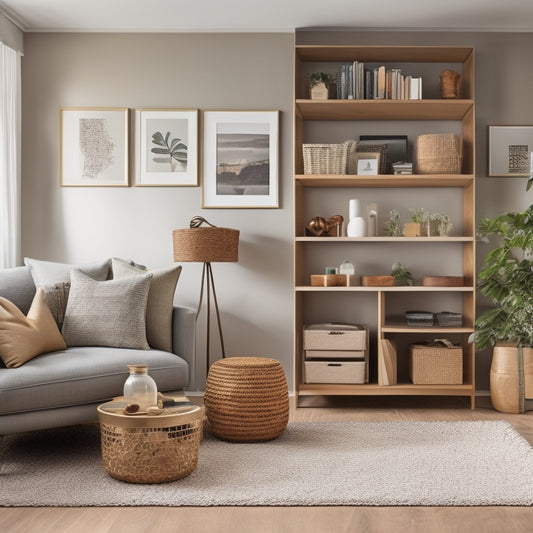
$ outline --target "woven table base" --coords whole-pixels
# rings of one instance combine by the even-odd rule
[[[253,442],[271,440],[281,435],[287,426],[289,417],[289,402],[287,382],[283,368],[278,360],[267,358],[243,357],[232,357],[217,361],[210,368],[206,384],[204,403],[211,430],[214,435],[225,440],[239,442]]]

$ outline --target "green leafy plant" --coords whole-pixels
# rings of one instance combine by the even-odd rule
[[[317,72],[307,75],[307,78],[311,81],[311,86],[314,87],[319,83],[323,82],[328,89],[331,84],[335,83],[335,76],[332,74],[321,72]]]
[[[182,163],[187,163],[187,146],[178,138],[173,138],[169,145],[170,131],[163,137],[161,132],[157,131],[152,136],[152,142],[158,146],[151,149],[151,152],[158,154],[169,156],[169,163],[172,163],[172,159],[173,159]]]
[[[400,214],[397,209],[390,210],[390,217],[385,226],[385,231],[388,236],[398,237],[402,236],[402,230],[400,218]]]
[[[413,277],[411,273],[407,269],[407,268],[398,261],[394,261],[392,265],[392,270],[391,274],[394,278],[394,284],[398,286],[413,286]]]
[[[496,307],[480,315],[475,322],[475,333],[470,336],[470,341],[475,341],[478,348],[493,346],[499,341],[515,342],[520,346],[533,346],[533,263],[532,259],[533,243],[533,204],[521,213],[505,213],[491,219],[484,217],[478,228],[478,235],[487,238],[492,236],[498,238],[499,246],[490,251],[485,259],[483,268],[478,277],[478,285],[481,293],[489,298]]]

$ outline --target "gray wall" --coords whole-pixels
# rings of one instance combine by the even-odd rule
[[[187,227],[193,215],[201,215],[214,224],[241,230],[239,263],[213,264],[227,355],[275,357],[281,360],[292,384],[292,130],[292,53],[294,36],[289,34],[25,34],[25,54],[23,60],[23,153],[22,186],[23,224],[22,255],[53,261],[80,262],[114,256],[130,258],[151,268],[167,267],[173,262],[171,233],[173,229]],[[59,110],[60,106],[152,108],[184,108],[242,110],[280,110],[280,209],[201,209],[201,187],[59,188]],[[176,294],[177,303],[197,307],[200,289],[201,264],[185,263]],[[199,332],[198,387],[202,387],[205,373],[205,321],[201,316]],[[213,337],[212,360],[219,358],[218,339]]]
[[[285,34],[25,34],[25,55],[23,59],[23,157],[22,180],[23,228],[23,255],[57,261],[80,262],[111,256],[130,257],[155,269],[172,263],[171,230],[187,226],[191,217],[199,213],[217,225],[241,229],[240,263],[214,265],[228,355],[259,355],[275,357],[282,361],[292,389],[292,330],[293,312],[292,289],[292,64],[294,35]],[[201,210],[201,188],[60,188],[58,184],[58,119],[60,106],[99,106],[219,109],[280,109],[280,173],[281,209],[272,210]],[[361,44],[466,45],[476,47],[476,62],[477,220],[508,210],[522,210],[530,204],[533,193],[525,194],[525,179],[487,178],[487,125],[492,124],[533,124],[533,75],[528,67],[533,49],[533,34],[450,32],[319,32],[303,31],[296,34],[298,44]],[[177,301],[195,308],[199,291],[200,265],[186,263],[178,286]],[[478,355],[477,389],[488,389],[489,352]],[[199,353],[199,387],[204,370],[203,325],[201,321]],[[478,268],[488,249],[487,245],[478,245]]]

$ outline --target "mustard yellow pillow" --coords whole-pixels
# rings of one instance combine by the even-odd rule
[[[53,351],[66,349],[66,345],[49,308],[46,301],[44,289],[38,288],[27,316],[22,313],[16,305],[4,298],[0,297],[0,357],[8,369],[18,367],[38,355]]]

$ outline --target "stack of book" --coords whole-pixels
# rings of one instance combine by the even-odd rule
[[[403,100],[412,99],[422,99],[422,78],[403,74],[400,68],[388,68],[384,65],[377,67],[366,68],[363,62],[355,61],[351,63],[342,63],[340,70],[338,93],[338,99],[399,99]]]

